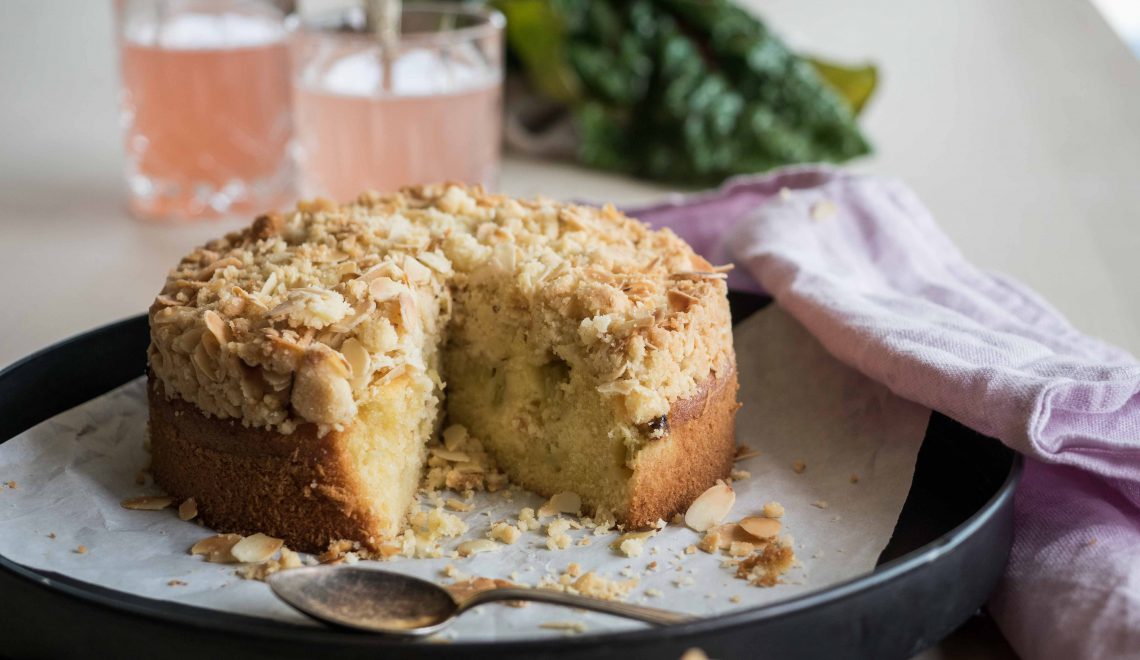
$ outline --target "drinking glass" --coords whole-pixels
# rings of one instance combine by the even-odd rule
[[[284,12],[274,2],[253,0],[115,0],[116,24],[122,74],[121,115],[124,130],[129,207],[135,216],[145,219],[181,219],[260,212],[289,200],[293,185],[293,168],[290,156],[292,129],[289,54]]]
[[[404,185],[446,181],[477,183],[492,188],[497,184],[500,155],[504,17],[496,11],[456,4],[413,3],[403,8],[398,38],[387,44],[368,27],[363,10],[352,8],[295,19],[293,41],[293,84],[301,194],[346,201],[366,190],[390,191]]]

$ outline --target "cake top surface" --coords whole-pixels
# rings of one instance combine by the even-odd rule
[[[714,268],[669,230],[655,231],[613,209],[564,204],[545,199],[519,200],[456,185],[413,187],[391,195],[365,194],[345,206],[322,200],[300,202],[293,211],[260,216],[247,228],[201,246],[182,259],[151,306],[150,367],[171,395],[190,401],[209,414],[288,432],[298,423],[312,422],[331,429],[351,422],[358,407],[387,382],[407,375],[429,379],[442,386],[433,357],[451,316],[453,292],[478,282],[498,281],[506,304],[557,320],[540,326],[555,349],[575,352],[599,377],[599,391],[624,399],[632,421],[640,423],[667,412],[670,401],[691,395],[711,371],[731,363],[731,335],[723,268]]]

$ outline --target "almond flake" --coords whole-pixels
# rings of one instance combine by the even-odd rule
[[[704,532],[717,525],[729,514],[735,501],[735,494],[732,488],[719,481],[696,498],[685,513],[685,524],[695,531]]]
[[[412,282],[421,283],[427,283],[431,278],[431,270],[413,256],[405,256],[403,263],[403,268],[408,277]]]
[[[141,497],[129,498],[122,501],[121,506],[126,509],[137,510],[148,510],[155,511],[164,509],[170,506],[173,502],[172,498],[165,496],[143,496]]]
[[[765,517],[754,517],[746,517],[739,522],[739,526],[749,534],[759,539],[765,539],[773,537],[779,534],[782,527],[781,523],[773,518]]]
[[[256,533],[237,542],[231,549],[231,553],[236,560],[243,563],[260,563],[268,560],[281,549],[284,544],[283,540],[268,536],[261,533]]]
[[[203,316],[204,321],[207,329],[217,340],[221,344],[226,344],[230,338],[230,333],[225,321],[213,310],[206,310]]]
[[[378,277],[371,281],[368,288],[370,294],[376,302],[384,302],[398,297],[406,288],[387,277]]]
[[[196,517],[198,513],[196,502],[192,497],[180,503],[178,510],[179,518],[184,521],[188,521]]]
[[[490,539],[475,539],[460,543],[457,549],[460,556],[467,557],[472,555],[496,550],[499,545]]]
[[[207,561],[214,563],[236,563],[237,561],[231,553],[232,548],[243,538],[237,534],[219,534],[199,541],[190,548],[190,555],[205,555]]]

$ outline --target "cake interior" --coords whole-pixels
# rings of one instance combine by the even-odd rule
[[[521,295],[509,282],[477,281],[468,285],[462,296],[456,296],[456,314],[444,356],[449,421],[463,425],[480,440],[515,484],[541,493],[576,492],[590,512],[600,510],[621,519],[628,513],[630,461],[638,445],[645,440],[645,432],[628,421],[621,406],[598,392],[600,381],[577,347],[577,323],[520,302]]]
[[[425,387],[414,378],[405,377],[392,380],[383,387],[375,399],[360,407],[356,421],[339,435],[342,460],[348,474],[354,475],[359,482],[357,492],[363,494],[377,532],[384,538],[394,537],[401,531],[406,513],[412,504],[424,470],[427,439],[435,432],[440,406],[434,388]]]

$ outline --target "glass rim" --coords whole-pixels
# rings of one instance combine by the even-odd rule
[[[499,11],[490,7],[472,7],[465,4],[442,2],[417,2],[411,5],[405,4],[401,10],[401,25],[405,24],[404,17],[416,14],[431,14],[469,17],[476,21],[474,25],[445,30],[405,33],[399,34],[399,43],[411,45],[446,45],[475,40],[502,33],[506,25],[506,17]],[[364,45],[380,45],[374,34],[341,23],[331,23],[330,18],[356,15],[359,10],[351,7],[324,11],[313,14],[307,19],[298,14],[290,15],[286,21],[286,28],[290,33],[323,38],[357,41]],[[321,24],[320,19],[326,19],[325,23]]]

